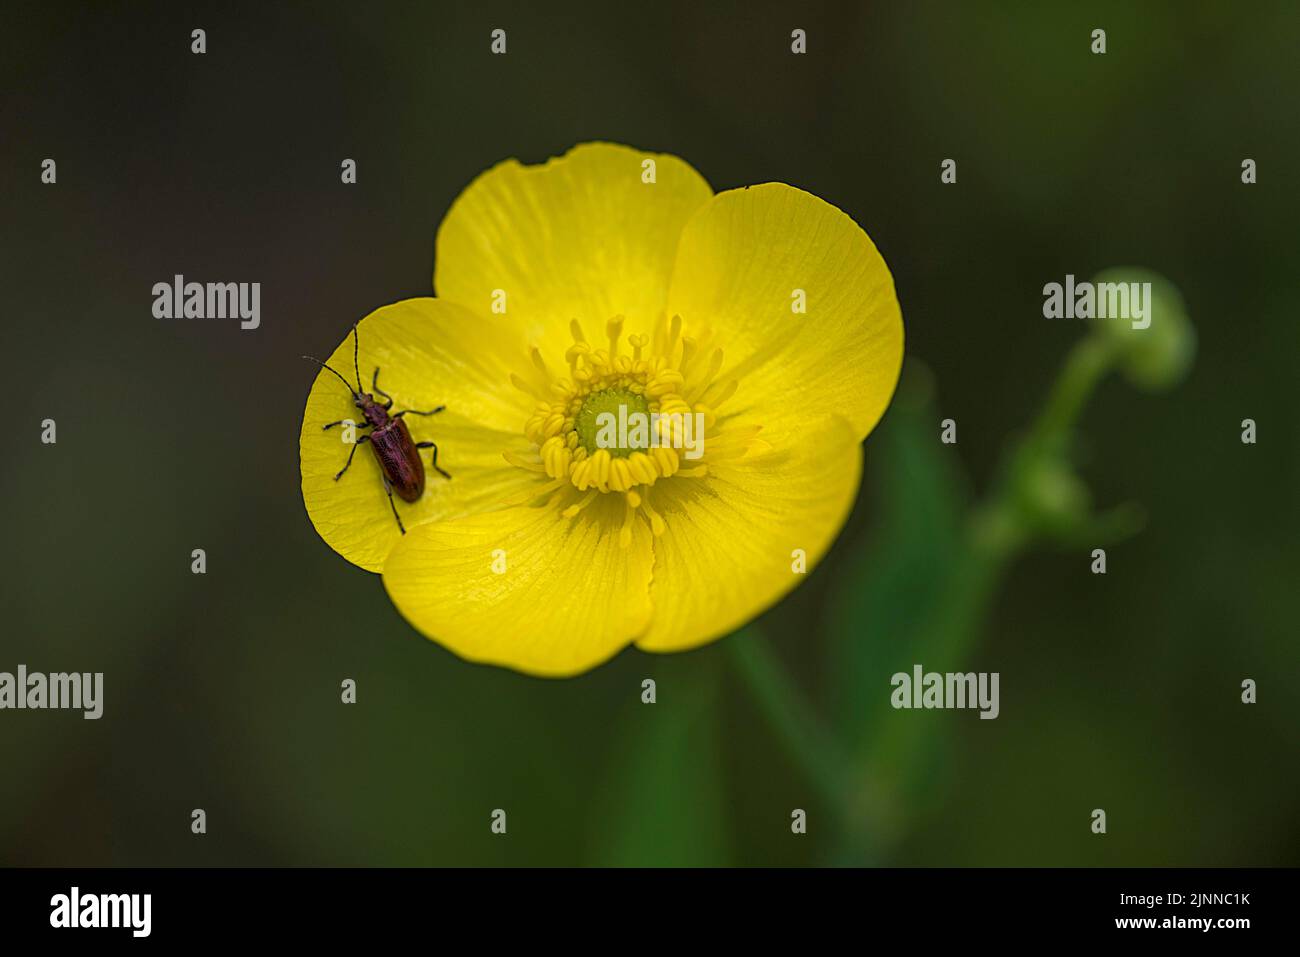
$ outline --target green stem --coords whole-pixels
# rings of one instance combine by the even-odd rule
[[[1036,528],[1021,508],[1026,494],[1020,483],[1036,474],[1041,462],[1059,457],[1087,401],[1116,358],[1112,343],[1092,334],[1075,344],[1028,435],[1011,451],[1008,467],[986,498],[972,510],[964,545],[941,603],[934,611],[926,635],[924,653],[935,659],[958,663],[970,652],[1007,566],[1033,543]]]
[[[926,660],[959,661],[969,653],[1006,566],[1034,540],[1035,527],[1022,509],[1024,476],[1033,476],[1039,463],[1059,458],[1090,395],[1117,358],[1112,344],[1094,335],[1079,341],[1070,353],[1040,415],[1008,459],[1008,467],[983,503],[973,509],[968,534],[942,602],[928,611],[929,623],[915,649]],[[896,724],[887,738],[874,741],[869,767],[860,768],[832,729],[825,725],[799,688],[792,682],[759,629],[751,625],[727,644],[743,678],[789,752],[844,823],[851,853],[866,859],[878,850],[875,832],[887,830],[881,823],[903,812],[908,784],[891,786],[871,772],[886,766],[905,767],[905,778],[917,773],[909,756],[916,753],[921,726],[913,723]],[[858,820],[865,812],[872,820]]]
[[[763,633],[752,624],[726,643],[731,654],[762,712],[776,730],[788,752],[818,789],[822,798],[837,811],[842,809],[850,781],[848,753],[821,719],[798,687],[791,680]]]
[[[1027,443],[1032,447],[1049,447],[1059,440],[1063,440],[1073,429],[1082,410],[1097,384],[1110,369],[1116,357],[1113,342],[1091,334],[1077,343],[1071,351],[1061,372],[1053,386],[1043,410],[1035,421]]]

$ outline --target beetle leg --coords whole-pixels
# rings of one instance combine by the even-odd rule
[[[435,442],[429,441],[416,443],[417,448],[433,448],[432,464],[432,468],[437,471],[450,481],[451,475],[437,465],[438,452],[438,448]]]
[[[347,422],[352,421],[356,427],[361,428],[369,427],[369,423],[364,422],[358,423],[351,419],[342,419],[327,424],[323,426],[323,430],[327,430],[335,426],[343,424]]]
[[[422,411],[409,409],[400,411],[393,416],[393,418],[399,418],[407,414],[414,414],[424,416],[433,415],[445,410],[445,404],[429,411]]]
[[[348,457],[347,464],[335,475],[335,481],[338,481],[341,477],[348,469],[352,463],[353,457],[357,448],[369,440],[371,436],[362,434],[353,445]]]
[[[382,481],[387,494],[394,517],[399,527],[401,534],[405,535],[406,531],[398,513],[393,499],[391,486],[385,477]]]

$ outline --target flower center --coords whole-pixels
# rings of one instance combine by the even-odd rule
[[[627,458],[635,451],[642,451],[649,448],[649,425],[651,410],[645,396],[628,388],[612,388],[590,393],[583,402],[575,418],[575,430],[578,436],[578,443],[590,456],[600,448],[607,448],[613,458]]]
[[[536,458],[507,451],[503,455],[513,465],[546,475],[551,481],[527,493],[528,502],[549,493],[548,503],[562,507],[565,517],[574,517],[600,494],[622,494],[626,506],[619,540],[627,546],[636,514],[642,515],[656,536],[664,533],[665,523],[651,503],[652,487],[666,479],[698,478],[707,475],[711,464],[745,455],[757,443],[758,426],[721,427],[716,410],[736,392],[738,382],[718,379],[724,355],[721,349],[706,350],[700,341],[683,335],[680,316],[659,321],[652,335],[629,335],[630,355],[620,349],[624,318],[620,315],[606,322],[607,348],[592,348],[576,318],[569,326],[574,341],[565,353],[569,376],[555,376],[536,347],[531,352],[533,367],[527,376],[511,375],[513,384],[536,400],[535,410],[524,425],[524,433],[535,446]]]

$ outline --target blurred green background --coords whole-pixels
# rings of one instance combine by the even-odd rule
[[[0,864],[521,864],[1292,865],[1300,863],[1297,433],[1300,273],[1296,266],[1299,6],[1288,3],[1098,3],[699,4],[7,5],[0,21],[4,331],[8,431],[1,474],[0,669],[105,671],[105,718],[94,723],[73,712],[0,711]],[[536,162],[593,138],[682,155],[718,189],[780,179],[847,210],[878,243],[898,282],[909,360],[898,400],[866,445],[866,478],[852,518],[831,554],[801,588],[744,634],[675,658],[628,651],[585,677],[556,683],[463,663],[405,625],[374,578],[348,565],[315,536],[299,498],[297,432],[313,370],[297,356],[332,349],[354,320],[386,302],[430,293],[434,229],[472,177],[506,156]],[[961,659],[915,658],[907,634],[941,582],[961,508],[988,489],[1011,440],[1030,422],[1084,324],[1042,319],[1042,284],[1130,263],[1158,269],[1181,288],[1200,341],[1191,377],[1161,396],[1106,379],[1081,421],[1082,476],[1101,505],[1138,501],[1150,516],[1142,533],[1110,549],[1108,575],[1089,575],[1087,549],[1038,549],[1011,564]],[[734,645],[762,640],[845,751],[833,757],[852,791],[837,808],[753,697]],[[886,710],[891,657],[939,670],[999,671],[1002,716]],[[262,328],[153,319],[151,286],[173,276],[262,282]],[[958,420],[959,445],[940,446],[938,420]],[[491,809],[508,810],[508,837],[489,834]],[[488,55],[493,27],[508,30],[508,55]],[[339,184],[342,158],[358,160],[359,184]],[[791,808],[809,811],[808,835],[790,833]],[[958,185],[939,184],[944,157],[958,159]],[[58,160],[57,186],[39,183],[42,158]],[[339,683],[356,678],[359,704],[339,704]],[[1108,30],[1108,54],[1088,52],[1093,27]],[[658,705],[640,704],[642,678],[658,680]],[[808,55],[789,54],[794,27],[808,30]],[[193,547],[207,549],[208,575],[189,573]],[[1244,677],[1259,682],[1259,704],[1239,703]],[[1105,807],[1110,833],[1092,835],[1089,813]],[[1244,157],[1259,162],[1258,185],[1239,182]],[[1258,445],[1239,442],[1244,417],[1259,422]],[[207,30],[208,54],[190,54],[192,28]],[[58,420],[57,446],[38,440],[45,417]],[[208,834],[190,834],[194,807],[207,810]],[[906,748],[873,746],[906,728]]]

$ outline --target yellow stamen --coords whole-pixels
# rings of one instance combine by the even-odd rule
[[[527,395],[534,397],[540,397],[535,387],[519,376],[515,373],[511,373],[510,380],[513,386]]]
[[[674,477],[699,478],[709,475],[709,464],[697,461],[702,453],[710,462],[733,461],[767,447],[756,437],[760,426],[728,427],[725,415],[720,426],[718,408],[738,390],[736,379],[718,380],[724,361],[723,349],[715,348],[711,335],[685,334],[681,315],[659,316],[652,335],[643,332],[627,334],[631,355],[619,352],[627,320],[618,314],[604,324],[608,348],[593,348],[576,317],[570,322],[571,344],[563,354],[570,371],[567,378],[553,376],[538,347],[530,348],[528,376],[510,376],[513,384],[537,401],[523,431],[535,449],[535,458],[510,451],[502,453],[508,463],[545,477],[546,481],[527,492],[527,502],[550,496],[547,506],[560,507],[563,518],[572,519],[603,494],[622,494],[624,514],[618,538],[623,547],[630,546],[636,514],[642,514],[653,536],[665,535],[667,522],[650,504],[647,490]]]
[[[530,352],[531,358],[535,367],[549,380],[550,376],[549,370],[540,350],[537,346],[532,346]]]
[[[595,500],[598,494],[594,488],[586,492],[579,501],[569,506],[561,513],[563,517],[571,519]]]
[[[506,461],[512,465],[532,471],[543,473],[546,471],[545,466],[540,462],[534,462],[526,459],[514,452],[507,450],[502,453]]]
[[[624,322],[624,318],[621,314],[607,321],[606,330],[610,345],[609,350],[609,356],[612,358],[618,356],[618,343]]]
[[[665,525],[663,518],[652,507],[647,499],[642,499],[641,508],[646,514],[649,520],[652,533],[655,537],[659,537],[664,533]]]
[[[636,510],[629,501],[625,506],[624,519],[620,530],[619,537],[620,546],[624,548],[630,546],[632,535],[632,525],[636,514]]]

